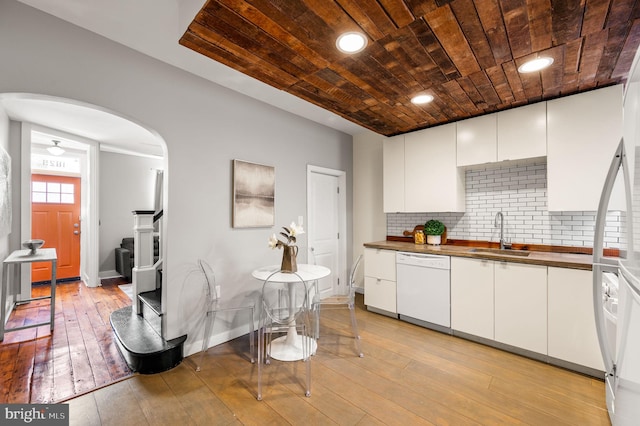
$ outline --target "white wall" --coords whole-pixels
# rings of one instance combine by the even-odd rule
[[[9,124],[10,122],[8,116],[0,104],[0,145],[5,151],[11,155],[9,148]],[[10,233],[5,235],[0,235],[0,259],[4,259],[9,255],[12,250],[10,248]],[[7,297],[7,306],[4,308],[8,309],[13,303],[13,295]],[[0,283],[2,283],[4,278],[3,273],[4,268],[0,268]],[[0,292],[3,290],[0,287]]]
[[[123,237],[133,237],[134,210],[154,210],[154,193],[156,173],[156,169],[163,169],[163,160],[108,152],[100,152],[99,181],[100,238],[99,261],[99,270],[102,277],[115,275],[115,248],[119,246]]]
[[[268,235],[306,212],[306,165],[310,164],[346,171],[349,177],[352,173],[352,140],[350,136],[287,113],[184,72],[12,0],[0,0],[0,92],[22,92],[44,94],[87,102],[132,118],[159,133],[166,142],[167,155],[166,176],[168,183],[165,216],[165,283],[166,339],[189,333],[188,344],[193,344],[199,329],[195,325],[201,296],[199,285],[190,279],[198,258],[205,258],[215,267],[223,296],[229,298],[257,298],[260,286],[250,275],[254,268],[280,262],[281,252],[267,249]],[[234,158],[276,166],[276,215],[274,228],[236,229],[231,228],[231,165]],[[347,211],[352,211],[350,196]],[[348,217],[348,230],[353,225]],[[349,253],[352,242],[348,241]]]
[[[384,240],[387,234],[386,216],[383,212],[382,188],[383,184],[382,161],[383,152],[382,142],[386,137],[370,132],[364,132],[353,137],[353,215],[354,219],[353,234],[353,254],[354,260],[359,255],[364,253],[363,243]],[[362,269],[356,278],[359,287],[364,288]]]

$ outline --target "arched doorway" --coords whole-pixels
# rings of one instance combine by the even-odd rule
[[[19,154],[14,156],[13,168],[21,174],[13,179],[14,204],[12,249],[19,248],[19,242],[30,238],[32,226],[31,194],[32,154],[36,150],[33,138],[33,132],[44,133],[65,141],[62,146],[69,152],[73,151],[81,163],[82,199],[89,200],[82,208],[83,227],[82,238],[82,281],[91,286],[100,286],[100,253],[101,227],[99,169],[101,156],[116,153],[124,155],[155,155],[146,151],[140,152],[135,150],[156,149],[162,165],[166,166],[166,143],[156,132],[112,111],[72,100],[39,95],[0,93],[0,108],[13,123],[10,127],[9,142],[14,154],[19,144]],[[9,335],[13,342],[2,342],[13,347],[37,346],[37,350],[21,354],[21,366],[39,373],[31,376],[16,370],[18,388],[31,390],[24,396],[30,398],[36,396],[35,387],[50,387],[48,395],[37,394],[44,399],[20,402],[52,402],[108,384],[129,373],[123,359],[124,367],[115,367],[114,357],[120,357],[114,341],[109,347],[103,338],[110,333],[108,318],[105,322],[102,318],[99,332],[87,331],[93,340],[87,340],[83,329],[91,317],[97,318],[101,313],[88,313],[85,309],[91,298],[85,297],[78,308],[74,301],[67,304],[74,312],[71,320],[61,316],[53,333],[48,329],[34,328]],[[21,270],[21,293],[31,293],[31,270]],[[55,362],[62,367],[41,370],[42,362],[52,358],[53,350],[57,354]],[[105,288],[86,289],[80,282],[81,293],[101,291]],[[56,318],[60,312],[61,302],[56,308]],[[86,352],[82,353],[78,346],[84,345]],[[17,311],[30,304],[16,307]],[[59,286],[59,297],[64,292]],[[38,150],[46,151],[43,144]],[[126,225],[132,227],[132,219]],[[27,332],[39,333],[27,336]]]
[[[99,286],[100,258],[100,223],[98,174],[100,153],[106,152],[162,158],[163,165],[167,165],[165,141],[159,134],[130,118],[101,107],[69,99],[36,94],[12,93],[0,94],[0,103],[11,120],[22,122],[21,149],[22,156],[21,173],[21,240],[29,239],[31,230],[31,215],[29,187],[31,166],[30,161],[32,146],[31,132],[35,131],[46,132],[76,143],[76,148],[85,152],[84,157],[85,167],[82,172],[86,174],[83,190],[83,199],[87,201],[83,209],[83,231],[81,247],[81,276],[88,286]],[[30,273],[22,273],[21,292],[27,292],[31,282]],[[167,180],[166,170],[163,178]],[[161,198],[166,201],[166,194]]]

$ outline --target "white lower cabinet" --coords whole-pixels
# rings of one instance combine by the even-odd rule
[[[594,370],[603,371],[603,365],[596,333],[592,295],[592,271],[565,268],[452,256],[450,273],[451,293],[451,328],[456,331],[540,354]],[[365,290],[365,306],[396,315],[396,251],[365,248],[364,260]]]
[[[547,266],[502,262],[495,262],[494,298],[495,308],[495,340],[502,343],[521,348],[542,354],[547,354]]]
[[[454,257],[451,265],[452,329],[542,354],[547,354],[547,268],[544,266]]]
[[[549,293],[548,308],[548,355],[552,357],[593,368],[602,371],[604,367],[597,337],[593,305],[592,284],[592,271],[578,270],[554,267],[548,267],[548,289]]]
[[[451,257],[451,326],[455,330],[492,340],[494,339],[494,261],[478,259]]]
[[[366,306],[385,311],[393,314],[397,313],[396,296],[396,251],[365,248],[364,253],[364,283],[365,289],[364,302]]]

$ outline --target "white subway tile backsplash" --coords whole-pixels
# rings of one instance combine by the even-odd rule
[[[546,161],[540,161],[532,164],[504,166],[498,165],[488,165],[484,168],[466,171],[466,213],[436,212],[387,214],[387,234],[393,236],[402,236],[405,230],[412,230],[417,224],[422,224],[431,219],[441,220],[447,228],[447,237],[454,239],[498,241],[499,233],[494,226],[494,219],[497,212],[502,211],[504,216],[505,236],[515,243],[592,247],[593,242],[596,212],[547,212]],[[624,248],[624,234],[625,218],[623,212],[608,212],[605,233],[605,247],[616,248]]]

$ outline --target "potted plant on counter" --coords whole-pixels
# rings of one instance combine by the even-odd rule
[[[427,244],[436,245],[441,244],[441,237],[445,230],[444,224],[438,220],[430,220],[425,223],[424,228],[424,232],[427,237]]]

